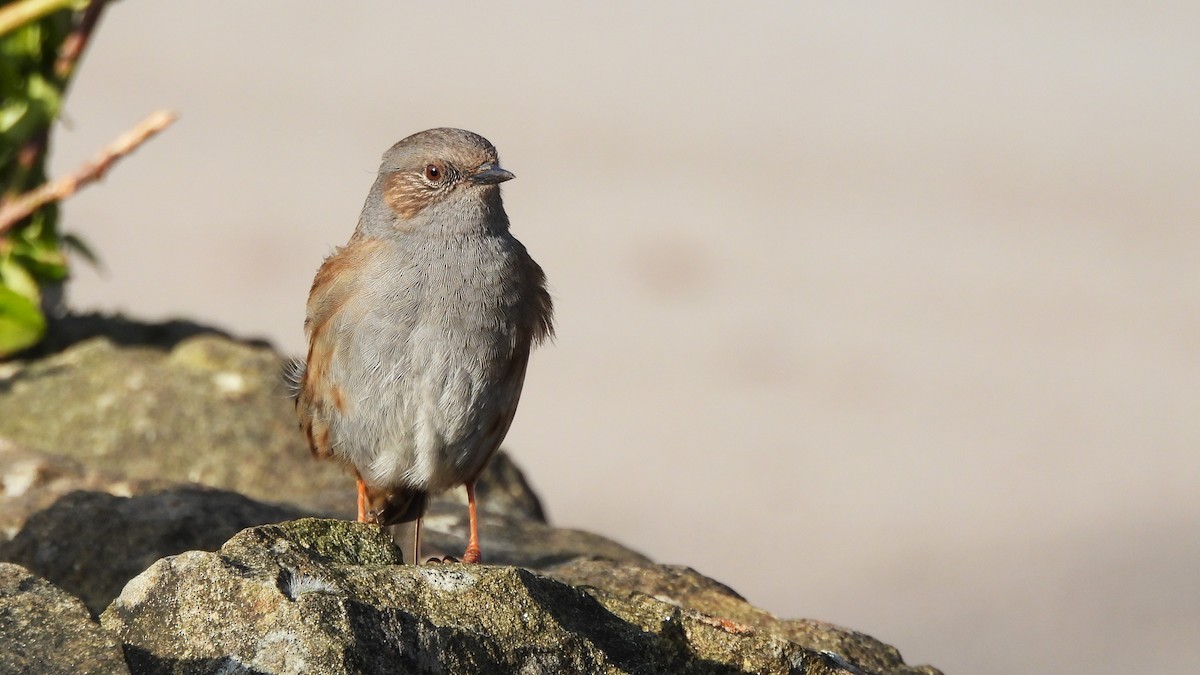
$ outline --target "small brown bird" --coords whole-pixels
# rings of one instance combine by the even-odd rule
[[[337,457],[357,475],[359,521],[385,525],[415,521],[414,562],[419,559],[420,524],[429,496],[459,485],[466,485],[471,531],[463,562],[481,562],[474,483],[508,431],[517,407],[532,347],[552,334],[552,306],[542,270],[510,232],[498,185],[515,176],[501,167],[494,146],[482,136],[460,129],[440,128],[413,134],[388,149],[350,241],[325,259],[313,282],[304,323],[309,352],[294,374],[299,422],[316,457]]]

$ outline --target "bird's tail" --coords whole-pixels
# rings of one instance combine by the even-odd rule
[[[281,374],[283,383],[290,398],[294,400],[298,399],[306,368],[304,360],[297,358],[291,358],[284,363]]]

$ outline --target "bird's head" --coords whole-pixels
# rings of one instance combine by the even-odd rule
[[[370,217],[371,223],[360,223],[360,227],[389,229],[395,232],[430,232],[451,233],[508,227],[500,196],[499,184],[515,176],[501,167],[495,147],[480,135],[460,129],[436,128],[414,134],[395,144],[384,155],[377,179],[364,209],[364,220]]]

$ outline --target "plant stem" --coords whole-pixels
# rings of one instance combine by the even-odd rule
[[[88,4],[81,19],[62,44],[58,58],[55,64],[55,73],[61,82],[64,93],[70,77],[99,20],[100,15],[107,4],[107,0],[92,0]]]
[[[161,110],[152,114],[132,129],[119,137],[107,146],[89,162],[72,173],[10,200],[0,210],[0,235],[45,204],[61,200],[73,194],[81,188],[101,178],[106,170],[118,159],[128,154],[154,135],[162,131],[176,119],[176,115],[169,111]]]
[[[57,10],[75,4],[78,0],[25,0],[0,8],[0,36],[19,27]]]

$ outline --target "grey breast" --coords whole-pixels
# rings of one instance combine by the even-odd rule
[[[369,480],[379,485],[404,485],[434,491],[448,488],[474,476],[502,438],[494,438],[497,417],[508,415],[502,426],[505,432],[522,385],[528,346],[519,344],[523,331],[513,318],[521,314],[510,309],[523,298],[520,275],[513,273],[524,250],[509,237],[491,235],[432,241],[423,247],[410,242],[369,270],[359,311],[345,311],[337,328],[340,361],[345,364],[346,390],[357,393],[334,422],[339,453],[350,459]],[[514,358],[523,359],[514,374]]]

